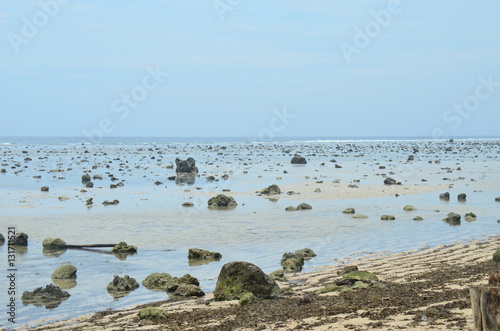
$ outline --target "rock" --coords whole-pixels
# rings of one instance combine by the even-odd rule
[[[382,215],[381,218],[381,220],[395,220],[395,216],[391,215]]]
[[[82,174],[81,180],[83,184],[85,184],[91,181],[91,176],[88,174],[84,174],[83,176]]]
[[[458,195],[458,200],[461,201],[466,201],[467,195],[464,193],[462,193]]]
[[[338,292],[342,293],[351,292],[352,290],[353,289],[349,286],[341,286],[334,284],[329,284],[327,285],[321,289],[316,291],[317,294],[321,294],[333,292]]]
[[[216,180],[217,179],[213,176],[207,176],[206,179],[206,181],[211,182]]]
[[[176,166],[176,170],[175,170],[177,174],[183,173],[186,174],[194,175],[198,174],[198,169],[195,165],[195,160],[190,157],[186,160],[181,160],[177,157],[175,161]]]
[[[148,320],[154,322],[160,322],[166,319],[167,317],[167,312],[161,309],[154,307],[148,307],[143,309],[138,312],[138,316],[139,320]]]
[[[0,233],[0,245],[3,245],[5,242],[5,236],[4,238],[3,234]]]
[[[138,288],[139,286],[138,282],[133,278],[128,276],[129,275],[124,275],[124,277],[121,277],[117,275],[114,275],[114,279],[107,285],[107,291],[110,292],[130,292]]]
[[[287,252],[288,253],[284,253],[281,260],[281,264],[283,268],[286,272],[301,272],[304,264],[304,256],[300,254],[298,254]]]
[[[205,295],[205,293],[203,292],[199,286],[191,284],[180,284],[177,288],[174,293],[175,296],[189,297],[193,296],[200,297]]]
[[[423,218],[419,216],[417,216],[412,219],[415,221],[423,221]]]
[[[296,211],[297,210],[296,207],[290,206],[289,206],[285,208],[285,211]]]
[[[92,177],[93,180],[101,180],[103,179],[101,175],[97,174],[94,174]]]
[[[45,239],[44,239],[42,244],[44,250],[60,250],[68,248],[66,242],[61,239],[57,238],[47,238]]]
[[[190,202],[185,202],[181,204],[183,205],[181,206],[186,207],[194,207],[194,203]]]
[[[127,245],[126,242],[121,242],[114,246],[111,251],[114,253],[119,253],[132,254],[137,253],[137,247],[132,245]]]
[[[258,299],[253,293],[249,292],[248,292],[241,297],[239,301],[239,306],[244,306],[252,303],[258,300]]]
[[[205,260],[219,260],[223,257],[222,256],[219,252],[214,252],[206,250],[195,248],[193,248],[188,250],[188,260],[204,259]]]
[[[387,186],[396,185],[401,185],[401,182],[398,182],[392,178],[388,177],[384,179],[384,185],[389,185]]]
[[[405,211],[415,211],[417,210],[414,206],[410,205],[406,205],[403,209]]]
[[[460,225],[461,223],[461,215],[454,213],[449,213],[447,217],[442,220],[444,221],[451,225]]]
[[[28,246],[28,236],[26,233],[20,232],[22,233],[17,233],[14,237],[14,238],[13,242],[9,242],[10,245],[19,246]]]
[[[49,192],[49,187],[47,186],[42,186],[41,189],[42,192]]]
[[[253,264],[246,262],[237,261],[228,263],[223,266],[219,274],[214,294],[215,300],[220,301],[241,299],[246,293],[251,293],[258,298],[263,299],[278,297],[279,287],[274,280],[263,272],[260,268]]]
[[[60,196],[59,195],[58,200],[62,202],[65,201],[69,200],[70,198],[66,196]]]
[[[307,162],[305,158],[297,154],[295,154],[293,158],[291,160],[291,164],[307,164]]]
[[[296,210],[308,210],[312,209],[312,205],[311,207],[310,205],[306,203],[303,203],[299,204],[296,208]]]
[[[281,190],[280,189],[277,185],[274,184],[266,188],[261,190],[260,193],[260,194],[267,195],[277,195],[281,194]]]
[[[365,271],[354,271],[347,273],[343,274],[343,279],[346,280],[350,280],[354,279],[355,280],[364,282],[369,283],[373,281],[378,281],[378,280],[377,276],[372,273]]]
[[[352,265],[350,266],[346,266],[342,269],[343,270],[337,271],[337,273],[339,276],[353,272],[357,272],[358,271],[358,267],[356,265]]]
[[[277,270],[271,273],[270,272],[270,277],[276,280],[281,281],[287,281],[284,270],[280,269],[281,270]]]
[[[168,280],[165,285],[165,290],[168,292],[175,292],[181,284],[182,285],[194,285],[199,286],[199,282],[198,279],[188,274],[186,274],[180,278],[176,277],[173,277]]]
[[[312,249],[308,248],[303,248],[305,249],[297,250],[295,251],[295,255],[301,255],[307,260],[317,256],[317,255]]]
[[[87,187],[85,188],[93,188],[94,184],[93,183],[89,181],[90,182],[87,182],[85,186]]]
[[[93,198],[87,198],[86,201],[86,206],[92,206],[93,204]]]
[[[143,286],[150,290],[161,290],[166,291],[167,286],[173,277],[170,274],[166,273],[153,273],[148,276],[142,282]]]
[[[477,218],[476,214],[472,213],[466,213],[465,216],[465,221],[469,222],[473,222],[473,221],[477,220]]]
[[[500,197],[496,197],[495,200],[496,202],[500,202]]]
[[[440,194],[439,197],[441,200],[449,200],[450,198],[450,193],[448,192],[447,192]]]
[[[343,212],[343,213],[348,214],[355,214],[355,208],[346,208]]]
[[[213,209],[222,208],[228,208],[235,207],[238,205],[233,197],[229,197],[223,194],[220,194],[208,200],[208,204],[209,208],[215,208]]]
[[[71,265],[64,265],[55,269],[51,277],[54,279],[73,279],[77,278],[76,271],[77,273],[77,268]]]
[[[493,255],[493,261],[496,262],[500,262],[500,248],[498,249],[497,249],[495,253]]]
[[[116,199],[112,201],[111,202],[107,200],[105,200],[102,204],[105,206],[111,205],[115,205],[119,204],[119,200]]]
[[[48,284],[45,288],[41,287],[37,288],[33,291],[26,291],[23,293],[21,298],[24,305],[32,304],[38,307],[44,306],[48,309],[53,309],[59,307],[60,303],[66,300],[70,297],[70,294],[59,287],[52,284]]]
[[[369,217],[363,214],[355,214],[353,217],[353,218],[358,219],[366,219]]]

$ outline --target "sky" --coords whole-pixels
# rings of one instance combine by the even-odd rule
[[[84,136],[91,140],[109,136],[219,137],[232,136],[272,137],[289,136],[361,137],[372,136],[420,136],[438,138],[451,138],[459,136],[500,136],[500,2],[493,0],[477,2],[466,0],[193,0],[2,0],[0,8],[0,136]]]

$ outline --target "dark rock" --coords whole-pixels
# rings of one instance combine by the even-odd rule
[[[111,251],[114,253],[119,253],[132,254],[137,253],[137,247],[132,245],[127,245],[126,242],[121,242],[119,243],[113,247]]]
[[[345,266],[342,270],[338,271],[337,272],[337,273],[339,276],[353,272],[354,272],[358,271],[358,267],[356,265],[353,265],[349,266]]]
[[[22,295],[21,299],[24,305],[32,304],[38,307],[44,306],[48,309],[53,309],[59,307],[60,303],[66,300],[70,297],[70,294],[59,287],[52,284],[48,284],[45,288],[41,287],[37,288],[33,291],[25,291]]]
[[[292,164],[307,164],[307,162],[305,158],[297,154],[294,154],[296,155],[292,158],[291,163]]]
[[[403,209],[405,211],[415,211],[417,210],[414,206],[410,205],[406,205]]]
[[[229,197],[223,194],[220,194],[208,200],[208,206],[215,209],[220,208],[226,208],[235,207],[238,205],[233,197]]]
[[[381,220],[395,220],[395,216],[391,215],[382,215],[381,218]]]
[[[189,297],[193,296],[200,297],[205,295],[205,293],[203,292],[199,286],[191,284],[180,284],[177,288],[174,293],[175,296]]]
[[[42,192],[49,192],[49,187],[47,186],[42,186],[41,189]]]
[[[276,185],[274,184],[266,188],[261,190],[260,193],[260,194],[269,195],[277,195],[281,194],[281,189]]]
[[[10,245],[19,246],[28,246],[28,240],[29,236],[25,233],[21,232],[22,233],[18,233],[13,237],[13,241],[14,242],[10,241],[9,242]],[[11,238],[12,240],[12,237]]]
[[[477,220],[477,218],[476,214],[472,213],[466,213],[465,216],[465,220],[468,222],[472,222],[476,220]]]
[[[204,259],[205,260],[219,260],[223,257],[222,256],[219,252],[214,252],[206,250],[195,248],[193,248],[188,250],[188,260]]]
[[[128,275],[124,275],[124,277],[121,277],[117,275],[114,275],[114,279],[107,285],[107,291],[110,292],[130,292],[138,288],[139,286],[138,282],[133,278],[129,277]]]
[[[5,236],[4,238],[3,234],[0,233],[0,245],[3,245],[5,242]]]
[[[446,222],[449,224],[454,226],[456,225],[460,225],[461,223],[461,215],[454,213],[449,213],[447,217],[442,220]]]
[[[500,197],[496,197],[495,200],[496,202],[500,202]]]
[[[119,204],[119,200],[116,200],[116,199],[112,201],[111,202],[107,200],[105,200],[102,204],[105,206],[111,205],[115,205]]]
[[[86,201],[86,206],[92,206],[93,204],[93,198],[87,198]]]
[[[493,261],[496,262],[500,262],[500,248],[498,249],[497,249],[495,253],[493,255]]]
[[[445,192],[445,193],[440,194],[439,198],[442,200],[449,200],[450,198],[450,194],[449,192]]]
[[[88,174],[84,174],[83,176],[82,174],[81,180],[83,184],[87,183],[91,181],[91,176]]]
[[[51,277],[54,279],[73,279],[77,278],[76,274],[77,270],[77,268],[71,265],[64,265],[55,269]]]
[[[166,273],[153,273],[148,276],[142,282],[143,286],[150,290],[159,290],[166,291],[167,287],[169,283],[172,279],[173,278],[170,274]]]
[[[110,189],[117,189],[117,185],[115,184],[110,184]]]
[[[285,211],[296,211],[297,210],[296,207],[290,206],[289,206],[285,208]]]
[[[391,186],[392,185],[401,185],[401,182],[397,182],[397,181],[389,177],[388,177],[384,179],[384,184],[387,185]]]
[[[308,210],[312,209],[312,205],[311,207],[310,205],[306,203],[302,203],[298,205],[296,209],[299,210]]]
[[[353,208],[346,208],[343,212],[343,213],[348,214],[355,214],[355,209]]]
[[[285,253],[284,253],[281,260],[281,264],[283,268],[286,272],[301,272],[304,264],[304,256],[301,254],[297,254],[289,252]]]
[[[186,207],[194,207],[194,203],[190,202],[185,202],[181,204],[183,205],[181,206]]]
[[[278,297],[279,287],[273,279],[267,275],[258,267],[253,264],[246,262],[237,261],[228,263],[223,266],[219,274],[214,294],[215,300],[220,301],[241,299],[246,293],[251,293],[258,298],[263,299]]]
[[[418,221],[423,221],[423,218],[421,216],[417,216],[413,218],[413,220]]]
[[[466,201],[467,195],[464,193],[462,193],[458,195],[458,200],[461,201]]]
[[[177,157],[175,161],[176,166],[176,170],[175,170],[177,174],[181,173],[194,175],[198,174],[198,169],[195,165],[195,160],[190,157],[186,160],[181,160]]]
[[[94,184],[90,181],[88,182],[87,182],[85,186],[87,187],[85,188],[93,188]]]
[[[60,250],[68,248],[66,242],[61,239],[57,238],[47,238],[45,239],[44,239],[42,244],[44,250]]]
[[[280,269],[282,270],[277,270],[273,272],[270,273],[270,277],[276,280],[280,281],[284,281],[288,280],[286,279],[284,270]]]
[[[248,292],[241,297],[239,301],[239,306],[245,306],[250,304],[258,300],[258,299],[253,293],[249,292]]]
[[[156,307],[148,307],[143,309],[138,312],[138,316],[139,320],[148,320],[154,322],[159,322],[164,321],[167,317],[167,312],[163,310]]]
[[[307,260],[317,256],[317,255],[312,249],[308,248],[303,248],[305,249],[297,250],[295,252],[296,255],[301,255]]]
[[[213,176],[211,175],[206,177],[206,181],[211,182],[216,180],[217,179]]]

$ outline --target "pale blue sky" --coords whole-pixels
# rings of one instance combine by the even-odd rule
[[[490,0],[477,2],[462,0],[381,1],[377,0],[323,0],[319,1],[275,0],[162,0],[78,0],[2,0],[0,11],[0,135],[63,136],[101,135],[108,136],[254,136],[271,134],[277,136],[431,136],[434,131],[445,137],[500,135],[500,1]],[[280,119],[274,109],[290,114],[286,120]],[[152,77],[150,71],[156,69],[169,74]],[[360,37],[358,31],[367,29],[370,36]],[[128,104],[121,97],[133,94]]]

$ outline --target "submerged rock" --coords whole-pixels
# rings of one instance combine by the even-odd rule
[[[467,197],[468,196],[464,193],[462,193],[458,195],[457,199],[460,201],[466,201]]]
[[[366,219],[369,217],[363,214],[355,214],[353,217],[353,218],[358,219]]]
[[[73,279],[77,278],[76,271],[77,273],[77,268],[71,265],[64,265],[55,269],[51,277],[51,278],[56,279]]]
[[[44,239],[42,244],[44,250],[60,250],[68,248],[66,242],[59,238],[48,238]]]
[[[412,219],[415,221],[423,221],[423,218],[421,216],[417,216]]]
[[[496,197],[495,200],[496,202],[500,202],[500,197]]]
[[[112,281],[107,285],[107,291],[110,292],[130,292],[138,288],[139,286],[138,282],[133,278],[128,275],[124,275],[124,277],[121,277],[117,275],[114,275],[114,277]],[[117,294],[119,295],[113,295],[114,297],[118,297],[126,295],[127,294],[121,295]]]
[[[235,207],[238,205],[233,197],[229,197],[223,194],[220,194],[208,200],[208,204],[209,208],[217,209],[218,208],[228,208]]]
[[[47,186],[42,186],[41,188],[41,192],[49,192],[49,187]]]
[[[66,300],[70,297],[70,294],[59,287],[52,284],[48,284],[45,288],[41,287],[37,288],[33,291],[25,291],[22,295],[21,299],[24,305],[32,304],[38,307],[44,306],[48,309],[53,309],[59,307],[60,303]]]
[[[297,154],[295,154],[293,158],[291,160],[291,164],[307,164],[307,162],[305,158]]]
[[[182,174],[180,173],[194,175],[198,174],[198,169],[195,165],[195,160],[191,157],[190,157],[186,160],[182,160],[178,158],[176,158],[175,162],[176,166],[176,170],[175,170],[177,174]]]
[[[85,184],[91,181],[91,176],[88,174],[84,174],[83,176],[82,174],[81,180],[83,184]]]
[[[285,208],[285,211],[296,211],[297,209],[298,208],[291,206],[289,206]]]
[[[449,192],[445,192],[445,193],[440,194],[439,198],[442,200],[449,200],[450,198],[450,194]]]
[[[266,188],[261,190],[260,193],[260,194],[267,195],[277,195],[281,194],[281,190],[278,185],[277,185],[274,184]]]
[[[10,246],[11,245],[18,246],[28,246],[28,240],[29,236],[25,233],[23,232],[19,232],[21,233],[17,233],[13,238],[13,241],[9,241]]]
[[[119,200],[116,199],[112,201],[105,200],[102,204],[105,206],[111,205],[115,205],[119,204]]]
[[[350,214],[355,214],[355,208],[347,208],[341,213]]]
[[[388,177],[384,179],[384,185],[389,185],[387,186],[396,185],[401,185],[401,182],[398,182],[392,178]]]
[[[137,253],[137,247],[133,245],[127,245],[127,243],[125,242],[121,242],[119,243],[113,247],[111,251],[114,253],[120,254],[132,254]]]
[[[263,299],[278,297],[279,287],[274,279],[264,273],[260,268],[253,264],[246,262],[237,261],[228,263],[223,266],[219,274],[214,294],[214,300],[221,301],[241,299],[246,293],[251,293],[258,298]]]
[[[403,209],[405,211],[415,211],[417,210],[414,206],[410,205],[406,205]]]
[[[190,202],[185,202],[181,204],[183,205],[181,206],[186,207],[194,207],[194,203]]]
[[[296,210],[308,210],[312,209],[312,206],[306,203],[303,203],[299,204],[296,208]]]
[[[188,250],[188,260],[195,260],[199,259],[208,260],[219,260],[223,257],[222,256],[219,252],[214,252],[206,250],[195,248],[193,248]]]
[[[460,225],[461,223],[461,215],[454,213],[449,213],[447,217],[442,220],[446,222],[449,224],[454,226],[456,225]]]
[[[395,216],[391,215],[382,215],[381,218],[381,220],[394,220],[396,219]]]
[[[477,220],[477,218],[476,214],[472,213],[466,213],[465,216],[465,221],[469,222],[473,222],[473,221]]]

